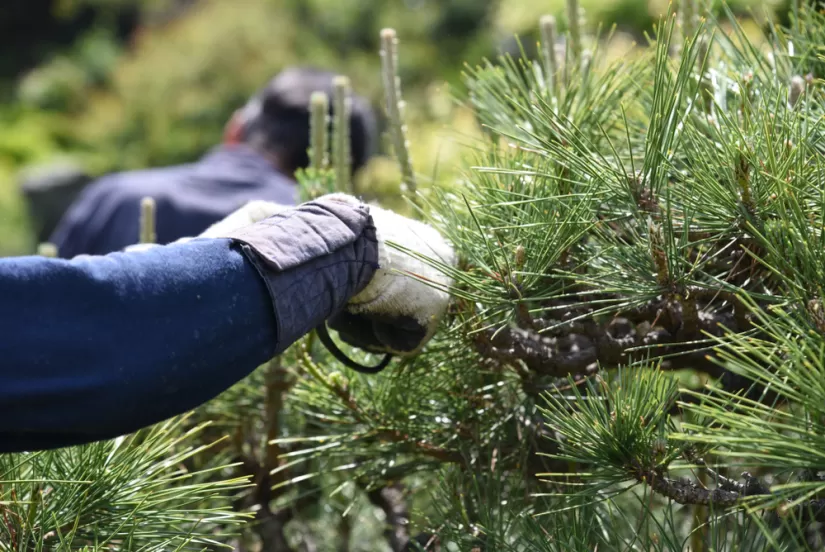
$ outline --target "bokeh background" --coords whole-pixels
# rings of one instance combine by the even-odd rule
[[[546,13],[555,14],[564,29],[564,0],[3,0],[0,19],[0,256],[33,253],[37,242],[20,185],[23,176],[44,168],[72,164],[93,177],[111,171],[192,162],[220,140],[225,121],[256,89],[285,66],[308,63],[349,75],[357,92],[368,96],[381,111],[378,34],[383,27],[395,27],[400,37],[400,71],[408,107],[409,134],[415,169],[425,177],[450,178],[460,165],[461,143],[478,131],[471,117],[454,100],[466,62],[473,65],[502,51],[518,52],[517,34],[528,51],[535,43],[537,18]],[[667,7],[667,0],[581,0],[589,30],[616,28],[606,47],[621,56],[645,41],[645,34]],[[397,187],[397,171],[391,158],[379,155],[359,177],[358,190],[369,196],[391,198]],[[738,0],[729,4],[756,33],[768,17],[788,9],[784,1]]]

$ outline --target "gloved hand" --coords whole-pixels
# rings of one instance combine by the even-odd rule
[[[430,226],[375,206],[368,206],[376,228],[379,256],[379,268],[367,286],[350,300],[344,310],[330,318],[329,326],[338,331],[341,338],[351,345],[376,353],[389,353],[405,356],[417,353],[432,337],[448,306],[449,296],[446,290],[453,283],[451,277],[415,254],[449,267],[455,266],[456,257],[452,248],[438,232]],[[348,195],[334,194],[326,197],[354,201]],[[400,250],[396,245],[408,251]]]
[[[448,306],[449,296],[446,290],[453,283],[451,278],[425,261],[417,258],[416,254],[447,266],[455,266],[456,260],[453,249],[436,230],[427,225],[375,206],[368,205],[369,214],[375,227],[378,252],[378,268],[368,282],[347,303],[343,309],[328,319],[329,327],[338,331],[342,340],[352,345],[374,353],[389,353],[405,356],[417,353],[433,335]],[[317,224],[326,224],[325,219],[315,219],[305,210],[306,221],[295,221],[288,252],[281,251],[278,243],[267,243],[269,233],[256,224],[276,215],[272,224],[289,225],[287,217],[302,217],[300,209],[264,201],[252,201],[201,233],[198,238],[232,238],[251,245],[271,263],[279,265],[285,262],[290,266],[324,253],[329,243],[317,242],[319,234],[324,240],[323,227],[316,228]],[[313,201],[319,206],[335,204],[356,209],[365,207],[362,202],[347,194],[330,194]],[[293,232],[306,232],[306,227],[312,228],[313,235],[303,238]],[[398,249],[391,244],[400,246],[413,254]],[[134,249],[146,247],[138,244]],[[183,238],[179,243],[193,238]]]
[[[329,326],[338,332],[342,340],[352,345],[374,353],[389,353],[405,356],[417,353],[433,335],[448,306],[449,296],[446,290],[453,283],[451,278],[428,263],[392,246],[390,242],[414,253],[448,266],[455,266],[456,260],[453,249],[436,230],[427,225],[370,204],[368,209],[376,229],[379,267],[365,288],[351,298],[344,309],[329,319]],[[199,237],[220,237],[234,234],[236,230],[292,208],[268,202],[254,200],[203,233]],[[330,194],[315,200],[321,204],[328,202],[341,202],[355,207],[363,205],[358,199],[345,194]]]

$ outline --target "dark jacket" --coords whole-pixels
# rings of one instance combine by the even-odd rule
[[[96,256],[79,256],[71,260],[25,257],[0,259],[0,453],[59,447],[115,437],[188,411],[223,391],[339,310],[372,279],[378,260],[375,229],[366,206],[355,207],[317,200],[255,225],[237,239],[201,239],[139,251]]]
[[[140,201],[146,196],[152,197],[156,203],[156,231],[158,244],[166,244],[183,237],[195,236],[251,200],[265,200],[290,205],[297,204],[298,190],[294,181],[278,171],[262,156],[243,146],[226,146],[218,148],[195,163],[171,167],[111,174],[101,178],[87,187],[61,220],[50,240],[57,246],[59,257],[70,258],[80,254],[101,255],[120,250],[139,241]]]

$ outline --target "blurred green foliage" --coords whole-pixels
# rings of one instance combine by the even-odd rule
[[[47,59],[0,85],[13,91],[13,98],[0,107],[0,256],[32,252],[34,247],[26,227],[24,206],[17,190],[16,176],[23,167],[67,155],[80,161],[91,174],[192,161],[220,141],[224,123],[260,85],[288,64],[314,64],[349,74],[356,91],[371,98],[380,111],[381,98],[378,50],[380,28],[395,27],[401,40],[400,72],[409,106],[410,137],[415,168],[425,175],[448,175],[458,148],[443,139],[446,127],[452,132],[476,132],[472,121],[453,107],[446,86],[458,82],[464,61],[475,62],[512,43],[512,34],[529,32],[541,14],[556,13],[563,24],[564,0],[237,0],[53,0],[50,18],[77,18],[79,13],[93,13],[89,25],[68,48],[56,50]],[[584,1],[589,26],[617,23],[638,37],[665,6],[638,0]],[[397,175],[393,164],[379,158],[362,176],[359,190],[373,197],[385,196],[396,188]],[[135,19],[127,40],[122,40],[124,12]]]

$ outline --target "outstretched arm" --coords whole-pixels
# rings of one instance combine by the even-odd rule
[[[353,204],[317,202],[305,205],[246,230],[245,240],[203,239],[140,251],[66,260],[31,257],[0,259],[0,452],[51,448],[115,437],[187,411],[219,394],[337,311],[370,281],[377,263],[374,229],[367,208]]]

